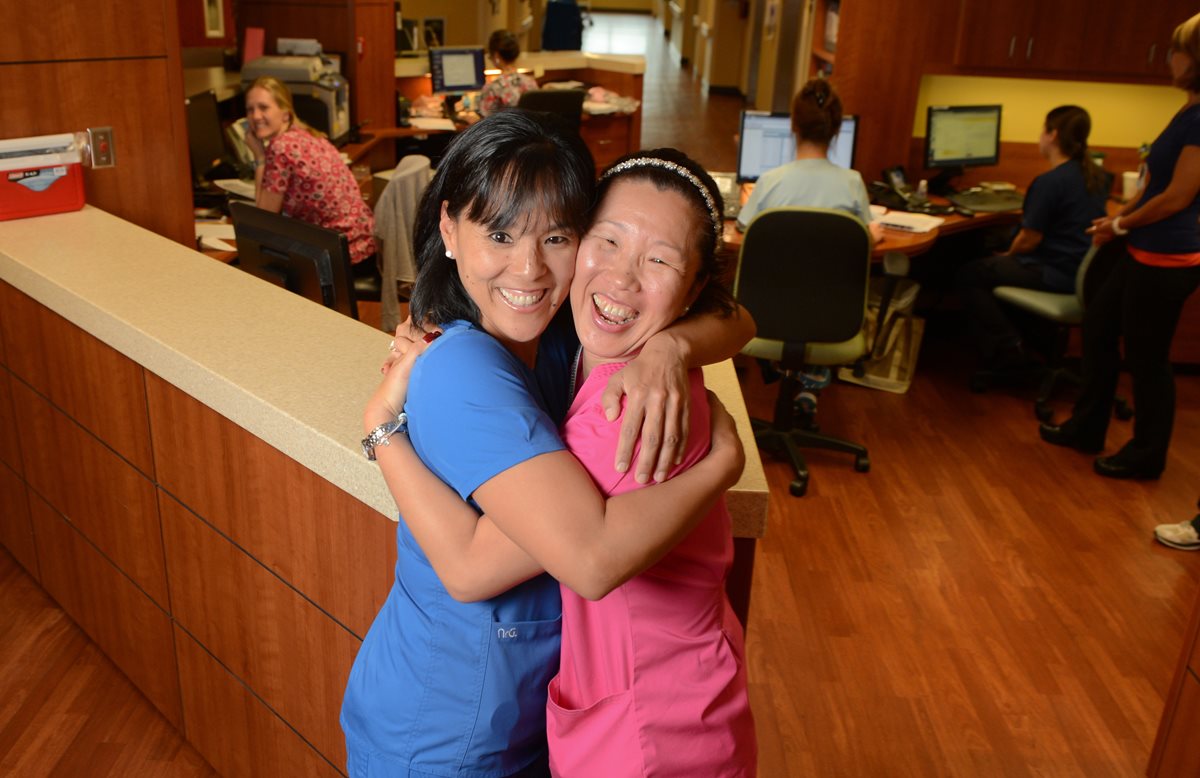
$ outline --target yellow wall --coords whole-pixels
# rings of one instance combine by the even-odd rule
[[[1050,109],[1063,104],[1076,104],[1086,109],[1092,116],[1092,129],[1089,144],[1095,146],[1136,147],[1153,140],[1184,102],[1184,92],[1172,87],[1090,82],[938,75],[927,75],[922,78],[912,132],[914,137],[924,137],[926,133],[926,107],[930,105],[1002,104],[1001,140],[1008,142],[1036,142],[1042,130],[1045,116]]]

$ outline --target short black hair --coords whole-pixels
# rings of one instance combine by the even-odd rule
[[[451,218],[463,217],[492,229],[505,230],[544,214],[557,226],[577,238],[585,232],[595,191],[593,158],[582,140],[554,117],[512,108],[487,117],[460,134],[452,141],[419,205],[413,233],[417,270],[410,310],[415,322],[441,325],[459,318],[479,325],[479,310],[462,284],[455,261],[447,257],[439,226],[443,202]]]
[[[632,164],[620,170],[622,164],[632,160],[661,160],[675,164],[691,173],[709,193],[719,219],[723,212],[723,199],[717,184],[701,165],[678,149],[667,147],[634,152],[621,157],[602,173],[597,192],[597,208],[613,183],[620,180],[642,180],[650,182],[661,191],[670,190],[679,192],[692,205],[700,234],[695,242],[700,261],[697,279],[702,285],[700,293],[689,311],[697,313],[717,313],[724,316],[731,315],[737,307],[728,285],[728,256],[719,249],[721,235],[717,233],[719,222],[715,222],[704,196],[692,181],[673,170],[652,164]]]

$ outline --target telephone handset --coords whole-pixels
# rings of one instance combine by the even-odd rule
[[[934,206],[921,191],[914,191],[907,181],[904,166],[892,166],[883,171],[884,182],[877,182],[872,185],[870,192],[872,201],[890,209],[933,214],[948,213],[952,209],[948,206]]]

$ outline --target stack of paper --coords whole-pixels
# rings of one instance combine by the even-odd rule
[[[879,223],[888,228],[917,233],[929,232],[939,226],[944,222],[943,218],[929,215],[892,210],[878,218]]]

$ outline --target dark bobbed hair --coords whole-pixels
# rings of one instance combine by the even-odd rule
[[[556,117],[512,108],[487,117],[458,135],[450,144],[420,202],[413,232],[417,272],[410,309],[414,322],[442,324],[458,319],[480,323],[480,311],[462,284],[455,260],[447,258],[439,226],[443,202],[451,219],[461,216],[494,230],[526,229],[542,216],[577,239],[586,231],[589,211],[594,200],[594,164],[590,153],[577,133],[573,133]]]
[[[1196,14],[1176,27],[1172,35],[1171,50],[1181,52],[1188,56],[1191,64],[1179,80],[1175,81],[1175,86],[1191,92],[1200,92],[1200,14]]]
[[[793,99],[791,114],[792,129],[798,140],[827,146],[837,134],[840,129],[843,116],[842,102],[828,80],[821,78],[814,78],[805,83]]]
[[[488,54],[497,57],[506,64],[510,64],[516,61],[521,52],[519,40],[513,33],[505,29],[498,29],[489,36],[487,47]]]
[[[727,283],[728,259],[723,252],[718,251],[719,239],[711,214],[702,194],[692,182],[676,171],[650,165],[637,165],[610,174],[625,161],[642,158],[658,159],[675,163],[695,175],[709,193],[716,207],[718,216],[723,215],[723,201],[718,186],[709,174],[696,162],[679,150],[672,147],[638,151],[621,157],[602,173],[597,192],[597,204],[601,203],[612,185],[617,181],[638,180],[650,182],[660,191],[672,190],[681,193],[692,206],[698,232],[692,242],[699,256],[700,264],[697,280],[702,286],[699,295],[689,310],[689,314],[714,312],[726,316],[731,315],[737,307]]]
[[[1094,194],[1105,191],[1107,180],[1103,170],[1091,160],[1088,150],[1088,141],[1091,125],[1090,114],[1081,107],[1073,105],[1063,105],[1055,108],[1048,112],[1045,122],[1046,131],[1057,131],[1056,143],[1062,154],[1081,165],[1087,189]]]

